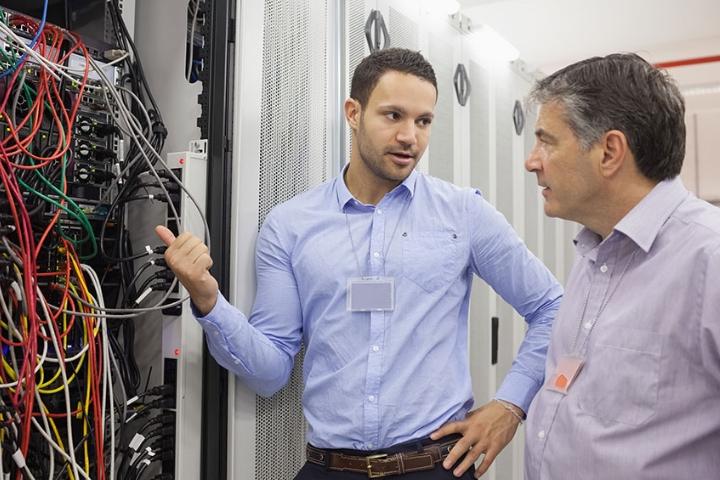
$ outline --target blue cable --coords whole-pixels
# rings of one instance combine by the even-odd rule
[[[45,25],[47,13],[48,4],[48,0],[44,1],[43,13],[42,17],[41,22],[35,36],[32,41],[30,45],[30,49],[34,49],[36,45],[40,35],[41,35]],[[25,52],[18,60],[15,65],[1,73],[0,74],[0,79],[4,78],[14,72],[23,62],[27,56],[27,52]]]

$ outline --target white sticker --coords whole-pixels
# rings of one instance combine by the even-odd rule
[[[142,435],[138,433],[133,438],[129,445],[131,449],[136,451],[145,439],[146,438]]]

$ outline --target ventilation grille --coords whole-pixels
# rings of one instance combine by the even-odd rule
[[[538,204],[540,201],[540,195],[535,174],[528,173],[524,175],[525,185],[525,226],[524,239],[528,247],[536,256],[540,257],[539,244],[539,231]],[[524,149],[524,160],[528,157],[535,143],[535,110],[525,110],[525,125],[523,133]]]
[[[328,171],[326,140],[326,101],[327,91],[325,31],[312,33],[311,27],[319,23],[316,18],[311,18],[317,7],[308,0],[270,0],[265,2],[263,50],[263,77],[261,119],[259,226],[274,206],[327,179]],[[325,8],[323,14],[328,15]]]
[[[347,77],[347,94],[349,95],[353,71],[366,55],[367,51],[366,44],[367,46],[364,29],[366,20],[364,0],[348,0],[346,3],[348,64]]]
[[[490,194],[489,141],[489,113],[488,104],[489,82],[488,72],[476,62],[470,60],[469,67],[469,76],[472,89],[469,99],[470,113],[470,140],[471,176],[471,185],[481,190],[487,199]]]
[[[435,110],[435,117],[432,124],[432,132],[429,149],[430,156],[429,171],[432,175],[450,182],[454,182],[454,117],[453,113],[455,99],[454,95],[452,55],[447,54],[452,51],[452,46],[435,36],[431,36],[429,52],[429,60],[435,71],[438,87],[438,98]]]
[[[512,147],[514,131],[514,127],[512,122],[513,100],[511,96],[509,70],[505,71],[498,70],[495,85],[495,107],[496,135],[496,159],[497,185],[504,187],[497,189],[495,200],[498,210],[505,215],[509,222],[513,223],[513,156]]]
[[[307,0],[266,0],[264,10],[263,67],[261,114],[259,209],[259,226],[274,206],[326,180],[328,175],[327,146],[326,100],[327,94],[326,3]],[[256,429],[255,480],[284,480],[293,478],[304,462],[305,428],[301,405],[302,385],[302,351],[298,356],[289,384],[270,399],[258,397],[256,405]]]
[[[357,66],[368,53],[364,29],[366,20],[365,0],[347,0],[346,5],[347,31],[346,35],[347,41],[347,56],[346,85],[347,91],[344,93],[349,97],[351,88],[352,76]],[[346,134],[345,141],[345,158],[349,158],[351,147],[352,131],[348,126],[345,130]]]
[[[401,13],[391,7],[389,10],[389,25],[390,47],[404,48],[416,51],[419,50],[418,29],[417,25],[411,20]]]

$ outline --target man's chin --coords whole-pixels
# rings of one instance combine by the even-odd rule
[[[554,218],[560,218],[556,208],[551,204],[547,201],[545,201],[544,206],[544,212],[547,217]]]
[[[411,174],[415,167],[415,165],[408,165],[408,166],[400,168],[399,167],[393,168],[391,172],[387,172],[387,178],[395,181],[402,182]]]

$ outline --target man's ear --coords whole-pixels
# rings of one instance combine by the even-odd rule
[[[601,173],[604,177],[609,178],[617,174],[625,164],[625,162],[630,161],[629,157],[631,152],[628,143],[627,138],[623,132],[618,130],[610,130],[604,134],[601,140],[601,146],[603,149],[603,157],[600,166]]]
[[[346,119],[348,123],[352,130],[356,130],[359,124],[362,111],[362,107],[358,101],[352,98],[347,98],[344,104],[344,110]]]

